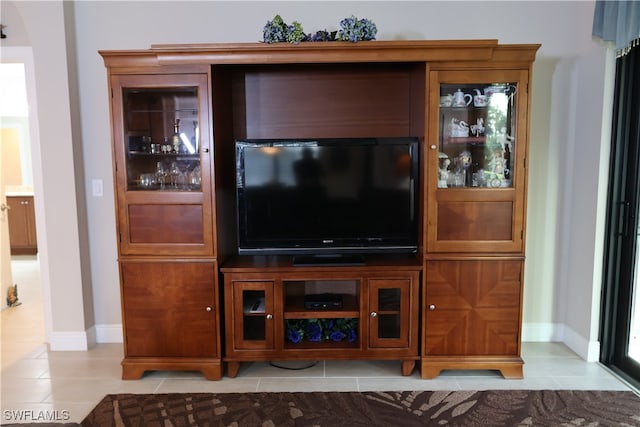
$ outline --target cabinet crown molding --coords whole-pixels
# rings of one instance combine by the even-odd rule
[[[437,62],[500,61],[501,56],[508,52],[511,62],[517,52],[517,58],[525,63],[533,61],[540,44],[500,44],[494,39],[481,40],[422,40],[347,42],[305,42],[297,44],[285,43],[217,43],[195,44],[155,44],[145,50],[102,50],[98,52],[103,58],[107,67],[126,66],[135,58],[138,62],[143,58],[147,65],[185,65],[222,64],[255,64],[379,62]]]

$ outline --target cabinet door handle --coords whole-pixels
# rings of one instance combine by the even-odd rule
[[[210,312],[212,311],[212,307],[208,306],[205,308],[205,311]]]
[[[271,314],[267,314],[266,317],[266,319],[271,320],[273,317],[273,315]]]
[[[371,312],[370,315],[370,317],[374,318],[377,317],[378,313],[377,315],[377,312],[373,311],[375,312]]]
[[[434,150],[438,147],[434,144],[433,144],[429,147],[433,150]]]
[[[428,306],[428,309],[432,311],[436,309],[436,306],[433,304],[432,304]]]

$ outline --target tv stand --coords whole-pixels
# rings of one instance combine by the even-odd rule
[[[315,255],[298,255],[293,257],[293,265],[298,267],[307,266],[362,266],[366,265],[365,257],[363,255],[353,254],[317,254]]]
[[[366,256],[366,265],[344,265],[335,268],[325,265],[294,265],[292,257],[268,256],[240,256],[230,259],[223,265],[225,320],[229,333],[225,335],[227,372],[230,377],[237,376],[241,362],[285,360],[309,361],[316,360],[401,360],[401,373],[408,376],[412,373],[418,360],[419,298],[421,263],[414,255]],[[260,310],[251,310],[257,300],[264,302]]]

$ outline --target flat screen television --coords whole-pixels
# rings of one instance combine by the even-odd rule
[[[304,259],[324,260],[351,255],[350,259],[370,253],[406,252],[411,253],[417,250],[418,228],[419,161],[418,138],[343,138],[337,139],[293,140],[236,140],[236,184],[239,254],[268,254],[307,255]]]

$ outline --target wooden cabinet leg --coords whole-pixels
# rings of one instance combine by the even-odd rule
[[[240,364],[240,362],[227,362],[227,372],[229,377],[234,379],[237,375],[239,370]]]
[[[402,363],[401,372],[403,376],[410,376],[412,373],[415,367],[415,361],[413,360],[403,360]]]
[[[440,374],[442,370],[442,369],[438,367],[426,366],[423,364],[421,367],[420,372],[422,380],[423,379],[433,379],[437,378]]]
[[[505,379],[523,379],[523,367],[520,363],[520,365],[509,365],[501,368],[500,371],[502,375]]]
[[[139,379],[144,375],[145,369],[137,366],[123,365],[122,368],[122,380],[135,380]]]
[[[221,366],[217,365],[219,366],[206,367],[201,369],[201,373],[203,374],[206,379],[211,381],[220,380],[222,376],[222,370]]]

